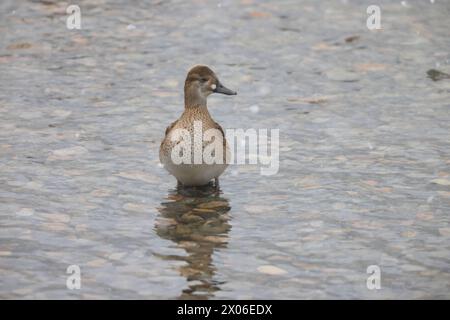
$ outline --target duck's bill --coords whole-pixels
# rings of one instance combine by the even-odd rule
[[[229,89],[224,86],[219,82],[213,92],[218,93],[229,95],[237,95],[237,92],[234,91]]]

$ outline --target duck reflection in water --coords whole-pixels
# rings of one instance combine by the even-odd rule
[[[162,259],[186,261],[186,265],[179,268],[180,274],[188,280],[188,286],[180,295],[179,299],[207,299],[213,297],[215,292],[219,290],[220,281],[214,280],[215,268],[212,256],[215,250],[226,248],[228,240],[228,233],[231,228],[228,213],[230,209],[229,200],[220,196],[220,190],[209,185],[204,187],[188,188],[179,188],[171,192],[168,196],[168,201],[162,203],[155,224],[156,233],[162,238],[170,240],[186,251],[187,256],[160,255]]]

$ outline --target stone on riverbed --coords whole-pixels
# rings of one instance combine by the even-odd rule
[[[257,270],[261,273],[267,274],[270,275],[282,275],[287,274],[287,271],[278,267],[270,265],[265,265],[257,268]]]
[[[70,147],[61,149],[53,150],[48,158],[48,160],[52,161],[55,160],[70,160],[84,155],[88,153],[87,149],[81,146],[73,146],[75,147]]]

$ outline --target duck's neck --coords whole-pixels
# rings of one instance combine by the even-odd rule
[[[184,93],[185,103],[185,108],[207,108],[207,98],[200,94],[197,88],[189,87],[185,87]]]

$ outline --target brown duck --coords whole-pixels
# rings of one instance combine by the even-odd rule
[[[179,119],[174,122],[166,129],[165,136],[161,144],[159,154],[160,160],[167,171],[177,179],[178,185],[187,186],[200,186],[208,184],[214,179],[216,188],[219,182],[219,176],[223,173],[227,166],[225,159],[229,152],[224,133],[220,125],[214,121],[209,112],[207,106],[207,97],[213,93],[220,93],[228,95],[236,95],[237,93],[223,86],[215,74],[209,67],[203,65],[199,65],[192,68],[188,73],[185,81],[184,90],[185,106],[184,111]],[[179,129],[183,129],[190,137],[191,142],[200,139],[201,144],[199,144],[200,151],[203,152],[209,143],[198,136],[198,131],[194,131],[194,123],[200,124],[203,133],[209,129],[216,129],[222,140],[224,160],[222,163],[208,163],[205,161],[198,162],[180,163],[174,160],[173,154],[174,148],[180,147],[181,137]],[[194,160],[194,148],[192,148],[190,160]]]

